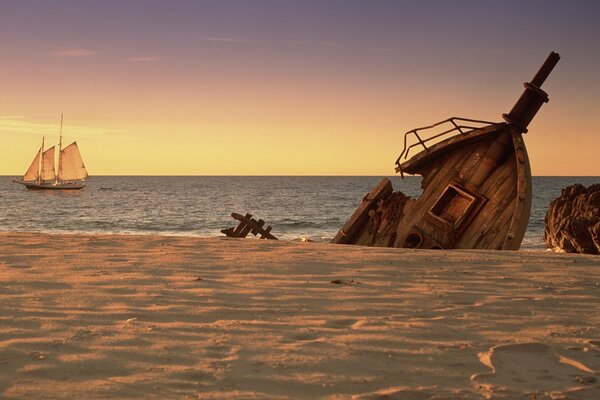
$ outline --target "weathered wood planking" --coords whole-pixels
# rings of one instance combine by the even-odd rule
[[[523,138],[518,131],[513,130],[512,135],[514,145],[516,153],[518,178],[517,185],[517,203],[503,249],[508,250],[518,250],[525,234],[530,216],[532,200],[532,178],[529,158],[527,152]]]
[[[381,187],[376,188],[369,194],[347,224],[352,233],[337,243],[345,243],[375,246],[391,246],[402,247],[408,235],[416,231],[429,238],[426,246],[435,248],[448,246],[454,248],[511,249],[515,247],[506,241],[508,233],[518,207],[517,197],[519,180],[524,187],[529,187],[526,174],[519,179],[519,174],[525,171],[525,167],[517,168],[519,157],[522,165],[528,166],[528,161],[526,151],[519,133],[515,133],[507,124],[496,124],[494,130],[487,129],[485,135],[477,135],[474,141],[466,134],[459,138],[465,145],[446,151],[437,148],[435,156],[426,163],[413,164],[409,169],[413,173],[420,173],[423,177],[422,184],[423,192],[418,198],[405,200],[399,217],[389,215],[391,190],[386,187],[385,193],[381,192]],[[486,155],[501,135],[508,135],[512,138],[507,142],[505,154],[499,158],[480,187],[472,189],[484,198],[483,203],[470,219],[466,227],[457,238],[446,238],[447,232],[434,225],[427,219],[427,215],[451,182],[468,185],[474,174],[481,173],[480,169]],[[523,227],[519,226],[518,234],[511,236],[516,243],[521,241],[520,233]],[[338,233],[338,239],[345,234],[346,227]],[[528,205],[523,200],[523,206]]]
[[[485,141],[489,140],[489,136],[494,136],[506,127],[506,123],[492,124],[483,128],[473,130],[467,134],[461,135],[457,135],[441,141],[428,148],[428,150],[417,154],[409,160],[402,163],[402,170],[410,174],[418,173],[416,172],[430,167],[426,164],[429,164],[436,158],[447,154],[457,149],[461,149],[467,144],[475,143],[481,141]]]
[[[479,160],[489,147],[491,142],[497,136],[498,132],[494,135],[487,135],[487,140],[471,143],[465,140],[469,144],[457,151],[450,152],[446,155],[437,157],[435,161],[430,165],[432,169],[439,166],[434,175],[426,165],[420,171],[425,178],[425,183],[423,186],[423,194],[411,204],[410,210],[407,205],[405,214],[409,217],[402,220],[397,229],[395,247],[402,247],[404,241],[409,233],[411,228],[417,225],[431,208],[437,199],[450,182],[459,180],[459,183],[465,183],[460,177],[462,171],[471,169],[475,167],[474,160]],[[433,175],[436,176],[434,180],[428,178]]]
[[[353,214],[344,226],[336,235],[332,241],[333,243],[344,244],[353,244],[357,243],[356,237],[367,234],[365,232],[368,228],[364,229],[365,225],[370,225],[369,220],[369,211],[377,205],[377,201],[389,197],[393,191],[391,182],[385,177],[371,192],[364,197],[358,209]]]
[[[470,226],[466,229],[462,238],[458,245],[465,248],[500,249],[503,243],[503,239],[500,243],[488,243],[485,239],[491,230],[498,226],[500,221],[497,220],[497,215],[505,211],[511,214],[514,212],[514,201],[515,193],[516,175],[512,165],[514,161],[514,156],[511,156],[500,166],[494,172],[484,184],[481,189],[482,194],[489,200],[475,217]],[[485,246],[478,246],[478,242],[485,243]]]
[[[271,226],[264,227],[265,221],[261,219],[257,220],[252,218],[252,214],[246,213],[246,216],[236,213],[232,213],[231,217],[240,222],[234,229],[233,227],[222,229],[221,232],[222,233],[229,237],[240,238],[245,238],[250,232],[255,236],[260,234],[260,239],[264,239],[277,240],[277,238],[270,233],[272,228]]]
[[[406,133],[403,150],[396,162],[398,172],[422,175],[422,195],[411,200],[399,192],[380,195],[375,200],[373,192],[366,198],[344,228],[338,234],[333,242],[380,246],[390,246],[432,249],[441,248],[518,249],[526,231],[532,202],[530,165],[522,135],[542,104],[548,101],[548,96],[540,87],[560,58],[558,54],[552,52],[531,83],[525,83],[525,90],[511,111],[503,116],[506,122],[496,123],[453,117],[427,127],[415,129]],[[407,135],[414,135],[423,150],[407,161],[400,163],[401,157],[405,157],[415,145],[408,144]],[[439,129],[444,124],[451,124],[455,126],[424,139],[421,135],[424,130]],[[446,139],[429,145],[445,135]],[[474,128],[480,122],[488,126]],[[346,234],[349,228],[353,234]],[[454,131],[454,136],[446,137]]]

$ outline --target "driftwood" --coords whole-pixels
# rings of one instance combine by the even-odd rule
[[[228,237],[241,238],[245,238],[250,233],[256,236],[260,233],[260,239],[279,240],[270,233],[272,227],[268,226],[264,227],[265,223],[262,219],[256,220],[248,213],[244,216],[237,213],[231,213],[231,217],[240,223],[234,228],[232,227],[223,229],[220,231]]]

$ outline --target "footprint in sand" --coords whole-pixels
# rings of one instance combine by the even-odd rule
[[[600,340],[590,340],[587,342],[596,348],[596,349],[600,349]]]
[[[595,372],[584,365],[574,360],[559,356],[552,347],[541,343],[524,343],[518,344],[500,345],[492,348],[487,352],[478,354],[480,361],[490,368],[493,372],[476,374],[471,377],[472,382],[487,395],[496,392],[528,394],[535,393],[563,393],[585,389],[597,390]]]
[[[325,326],[329,328],[338,329],[352,328],[358,321],[354,319],[336,319],[334,320],[330,320],[325,323]]]
[[[439,397],[434,395],[434,387],[418,387],[414,388],[406,387],[391,387],[389,388],[381,389],[375,392],[356,395],[351,398],[354,400],[375,400],[394,399],[401,400],[405,399],[416,400],[422,400],[451,398],[462,399],[459,395]]]
[[[205,354],[204,354],[206,358],[214,361],[218,361],[231,360],[236,358],[237,348],[227,345],[223,345],[217,344],[215,345],[209,345],[205,347]]]
[[[313,341],[317,340],[321,338],[321,336],[315,333],[309,332],[301,332],[290,336],[293,341]]]

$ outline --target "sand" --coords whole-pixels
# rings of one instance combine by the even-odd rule
[[[54,235],[0,232],[0,399],[214,398],[265,399],[305,398],[494,399],[600,399],[600,257],[533,252],[425,251],[245,239],[124,236]]]

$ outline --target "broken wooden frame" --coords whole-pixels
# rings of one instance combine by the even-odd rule
[[[222,229],[221,232],[222,233],[229,237],[240,238],[244,238],[250,233],[255,236],[260,235],[260,239],[279,240],[270,233],[272,227],[268,226],[264,227],[265,223],[262,219],[257,220],[252,218],[252,214],[246,213],[246,216],[236,213],[232,213],[231,217],[239,222],[235,228],[233,227]]]

